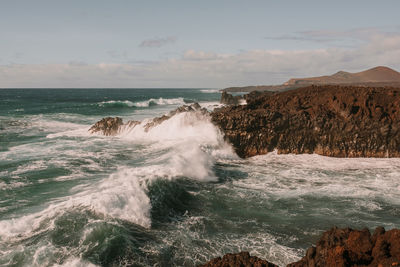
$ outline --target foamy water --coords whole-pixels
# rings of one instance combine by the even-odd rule
[[[219,92],[187,91],[163,91],[96,91],[97,97],[78,102],[93,91],[88,91],[75,99],[70,91],[62,91],[25,92],[27,100],[18,104],[28,114],[13,113],[9,116],[0,116],[1,132],[8,140],[0,152],[0,265],[35,266],[102,266],[135,264],[141,266],[194,266],[229,252],[247,251],[283,266],[300,258],[322,232],[333,226],[358,228],[384,226],[388,229],[399,226],[400,159],[345,159],[324,157],[316,155],[280,155],[273,153],[248,159],[238,159],[230,145],[225,142],[222,134],[210,121],[209,116],[194,112],[181,113],[145,131],[144,125],[153,118],[167,113],[189,99],[200,101],[201,106],[211,110],[218,106]],[[124,127],[117,136],[92,135],[87,131],[93,123],[105,116],[120,116],[125,120],[143,120],[142,124],[132,127]],[[122,98],[133,103],[147,103],[162,99],[163,104],[136,106],[101,106],[96,103],[115,101]],[[58,109],[46,111],[45,94],[55,94],[48,97]],[[19,92],[15,91],[0,98],[7,99]],[[10,105],[7,110],[18,109]],[[31,102],[40,104],[32,107]],[[147,99],[141,96],[147,92]]]

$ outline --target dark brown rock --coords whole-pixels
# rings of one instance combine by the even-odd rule
[[[280,153],[314,153],[327,156],[344,157],[400,157],[400,88],[374,88],[358,86],[319,85],[307,87],[285,92],[277,93],[266,92],[256,97],[249,97],[245,106],[230,106],[212,111],[212,120],[224,133],[226,138],[234,147],[239,156],[246,157],[263,154],[276,150]]]
[[[201,114],[208,114],[208,112],[205,108],[201,108],[201,107],[198,103],[194,103],[190,105],[185,105],[181,106],[174,110],[169,112],[167,115],[164,115],[160,117],[156,117],[154,118],[144,126],[146,132],[147,131],[151,129],[151,128],[156,126],[169,119],[175,115],[185,112],[198,112]]]
[[[132,128],[142,123],[139,121],[131,120],[124,124],[122,119],[118,117],[106,117],[95,123],[89,130],[90,133],[97,133],[99,132],[104,135],[109,136],[117,135],[121,128],[122,127]],[[165,115],[158,117],[154,118],[149,122],[144,125],[144,129],[147,131],[156,126],[176,115],[180,113],[187,112],[197,112],[202,115],[208,114],[208,112],[205,108],[201,108],[201,107],[198,103],[194,103],[190,105],[185,105],[181,106]]]
[[[226,92],[227,91],[222,91],[220,102],[222,104],[232,105],[236,105],[240,104],[240,103],[243,99],[243,97],[239,95],[237,96],[233,96],[233,95]]]
[[[104,135],[108,136],[115,135],[117,134],[119,130],[121,125],[123,125],[123,123],[122,118],[118,117],[106,117],[99,121],[94,124],[89,130],[90,133],[95,133],[100,132]]]
[[[368,229],[359,230],[355,230],[348,228],[342,229],[334,228],[324,233],[317,243],[316,247],[312,247],[307,250],[306,255],[299,261],[288,265],[288,267],[314,267],[333,266],[342,267],[352,266],[365,267],[380,266],[384,267],[389,266],[400,266],[400,230],[396,229],[385,232],[382,227],[378,227],[372,236]]]
[[[279,267],[276,265],[268,262],[268,261],[252,256],[247,252],[239,252],[241,253],[231,254],[227,254],[222,257],[215,258],[211,260],[207,263],[203,265],[200,265],[200,267]]]

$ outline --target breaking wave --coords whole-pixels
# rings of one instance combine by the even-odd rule
[[[201,93],[220,93],[220,90],[218,89],[204,89],[199,91],[203,92]]]
[[[165,105],[181,105],[185,104],[185,102],[184,98],[170,98],[172,99],[165,98],[161,98],[161,97],[157,99],[153,98],[143,101],[134,102],[127,100],[115,100],[105,101],[98,103],[99,106],[104,107],[134,107],[139,108],[155,106],[160,105],[160,106]]]

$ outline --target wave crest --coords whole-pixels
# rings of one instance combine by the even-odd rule
[[[169,99],[167,98],[161,98],[161,97],[157,99],[153,98],[146,100],[142,101],[134,102],[127,100],[115,100],[105,101],[98,103],[97,104],[102,107],[135,107],[140,108],[161,105],[182,105],[186,103],[182,97]]]

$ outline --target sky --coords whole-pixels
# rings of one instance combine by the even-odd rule
[[[205,0],[197,1],[185,0],[135,1],[71,0],[67,1],[51,0],[1,0],[0,5],[0,88],[211,88],[222,88],[233,86],[279,84],[295,77],[306,77],[332,74],[340,70],[356,72],[381,65],[400,71],[400,0],[308,1]]]

